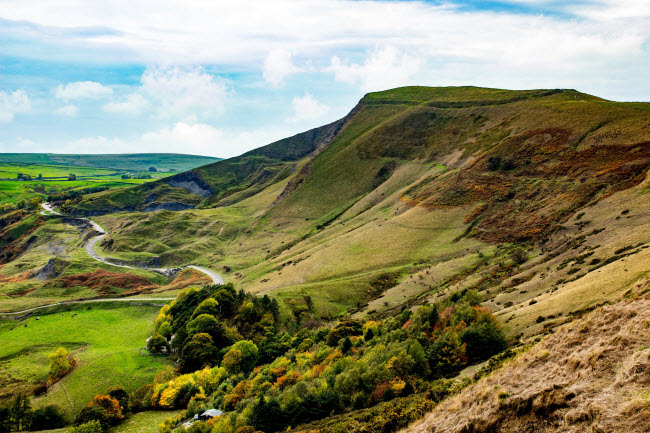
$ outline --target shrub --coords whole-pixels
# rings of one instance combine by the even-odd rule
[[[103,429],[101,423],[98,421],[90,421],[79,425],[70,429],[70,433],[102,433]]]
[[[511,257],[516,264],[521,264],[525,263],[528,259],[528,255],[527,254],[523,249],[519,248],[517,248],[512,252]]]
[[[61,378],[71,370],[73,365],[70,359],[67,351],[63,348],[59,348],[54,352],[49,355],[50,369],[50,380],[54,382]]]
[[[56,429],[64,427],[65,423],[64,415],[58,405],[49,405],[33,411],[30,430],[33,431]]]

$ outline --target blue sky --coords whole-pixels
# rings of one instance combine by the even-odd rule
[[[410,1],[292,0],[279,1],[131,0],[126,8],[124,1],[50,0],[0,0],[0,152],[115,153],[144,152],[177,152],[229,157],[344,116],[365,93],[406,85],[471,85],[506,88],[571,88],[615,100],[650,101],[650,3],[646,0],[610,0]]]

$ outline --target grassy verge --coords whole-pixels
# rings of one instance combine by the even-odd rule
[[[169,362],[165,357],[149,356],[146,351],[140,351],[152,330],[152,323],[160,307],[141,303],[134,305],[115,303],[70,306],[20,321],[6,321],[0,325],[0,338],[3,342],[0,348],[0,389],[3,393],[30,390],[37,384],[46,380],[49,372],[48,354],[62,346],[79,360],[75,369],[61,380],[49,388],[47,394],[34,400],[35,407],[56,403],[70,416],[75,415],[95,394],[105,392],[108,387],[119,385],[130,391],[150,382],[157,371]]]

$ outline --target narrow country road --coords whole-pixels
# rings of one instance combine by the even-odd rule
[[[107,235],[107,232],[98,224],[92,220],[87,218],[78,218],[78,219],[87,221],[91,224],[93,228],[98,234],[90,239],[85,246],[85,250],[90,257],[98,261],[109,265],[114,266],[132,269],[140,269],[149,270],[166,275],[172,275],[175,269],[164,268],[159,268],[139,266],[133,266],[118,262],[118,261],[98,255],[94,248],[97,243]],[[201,267],[192,265],[176,268],[176,269],[191,268],[208,275],[216,285],[223,285],[225,282],[222,276],[211,270]],[[44,215],[50,214],[57,215],[63,215],[55,211],[50,204],[46,202],[41,204],[44,211],[40,212]]]

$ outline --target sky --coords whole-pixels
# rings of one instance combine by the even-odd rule
[[[365,93],[409,85],[444,86],[470,85],[510,89],[571,88],[615,101],[650,101],[650,0],[482,0],[468,1],[244,0],[230,1],[208,0],[0,0],[0,152],[105,153],[167,152],[229,157],[344,117]]]

